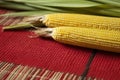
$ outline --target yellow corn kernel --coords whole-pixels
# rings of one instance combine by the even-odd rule
[[[42,23],[49,27],[65,26],[80,27],[92,28],[96,28],[110,30],[120,30],[120,18],[110,17],[97,16],[93,15],[76,14],[63,13],[58,13],[54,14],[50,14],[46,15],[39,20],[44,22]]]
[[[114,52],[120,53],[120,31],[108,30],[92,29],[88,28],[72,27],[58,27],[54,28],[51,36],[57,41],[62,43],[74,45],[79,46],[90,48],[102,50]]]

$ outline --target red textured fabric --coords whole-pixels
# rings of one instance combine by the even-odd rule
[[[81,75],[84,71],[88,60],[92,52],[92,50],[90,49],[78,47],[67,45],[62,44],[57,42],[53,40],[48,39],[38,38],[31,39],[28,37],[31,33],[27,31],[8,31],[2,32],[1,30],[2,26],[0,26],[0,61],[11,62],[17,64],[27,65],[35,67],[43,68],[55,71],[65,72],[72,73],[79,75]],[[115,53],[104,52],[100,52],[96,54],[90,66],[90,70],[88,72],[87,76],[93,77],[102,78],[105,80],[120,80],[120,55]],[[0,10],[0,13],[4,13],[7,11]],[[2,16],[1,18],[0,16],[0,20],[3,20]],[[0,21],[1,22],[0,25],[2,25],[3,21]]]
[[[80,75],[83,71],[88,60],[90,55],[91,55],[91,50],[83,48],[70,46],[58,43],[53,40],[48,39],[38,38],[31,39],[28,37],[31,33],[27,31],[6,31],[4,32],[0,32],[0,60],[8,62],[11,62],[19,64],[32,66],[49,69],[51,70],[65,72],[74,73]]]
[[[100,52],[98,53],[97,53],[93,61],[92,60],[92,64],[91,64],[89,72],[87,76],[99,77],[100,79],[100,77],[104,79],[105,80],[120,80],[120,54],[113,53],[107,52]]]

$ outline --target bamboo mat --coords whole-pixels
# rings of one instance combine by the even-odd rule
[[[31,33],[28,31],[8,31],[2,32],[2,27],[6,25],[15,24],[21,21],[23,19],[17,17],[13,18],[5,17],[0,17],[0,43],[0,80],[120,80],[120,56],[119,54],[101,51],[98,51],[90,49],[79,47],[61,44],[49,39],[39,38],[31,39],[28,37]],[[4,10],[0,10],[0,13],[3,14],[7,12],[12,12],[10,11]]]
[[[42,68],[43,69],[39,68],[26,66],[14,64],[13,63],[1,62],[0,63],[0,72],[1,70],[0,75],[1,73],[0,78],[2,80],[82,80],[82,76],[77,75],[68,73],[61,72],[57,72],[50,70],[49,70]],[[84,80],[99,80],[96,78],[88,77],[84,77]],[[98,79],[101,80],[103,79]]]

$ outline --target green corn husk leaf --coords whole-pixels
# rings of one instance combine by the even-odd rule
[[[18,10],[20,12],[9,13],[1,15],[0,16],[39,16],[52,13],[78,13],[87,14],[98,15],[107,16],[116,17],[120,17],[120,1],[118,0],[111,0],[113,1],[109,0],[1,0],[0,3],[0,7],[5,8]],[[8,29],[13,28],[18,28],[18,26],[20,27],[20,24],[16,26],[8,26]],[[28,27],[28,24],[21,24],[22,29],[24,25],[25,28],[25,26]],[[7,27],[6,28],[7,30]]]
[[[20,24],[8,26],[6,26],[2,28],[4,32],[4,30],[11,30],[20,29],[24,29],[33,27],[33,25],[29,23],[20,23]]]
[[[119,12],[120,8],[115,6],[117,5],[115,4],[119,5],[117,4],[120,4],[120,3],[114,0],[115,1],[101,0],[92,1],[90,0],[43,0],[45,1],[41,0],[35,0],[37,1],[29,0],[2,0],[1,3],[2,5],[0,6],[4,7],[4,6],[8,7],[12,9],[16,8],[16,9],[21,10],[27,10],[27,7],[29,7],[28,11],[29,10],[35,10],[34,14],[35,14],[39,14],[37,13],[36,13],[36,9],[37,11],[40,10],[41,12],[41,13],[39,13],[40,15],[42,13],[42,11],[47,12],[45,11],[49,12],[48,11],[60,12],[81,13],[87,12],[89,15],[89,13],[92,14],[96,14],[96,13],[100,15],[116,16],[119,17]],[[6,5],[3,5],[6,3],[11,5],[12,3],[12,7],[10,7]],[[17,6],[19,7],[17,8],[16,6],[17,4],[18,6],[18,4],[22,6],[24,7]],[[117,10],[117,14],[116,15],[114,14]],[[113,4],[110,4],[113,2],[114,3],[114,7]],[[94,9],[93,11],[93,8],[96,8],[96,10]],[[114,10],[110,8],[114,8],[115,8]],[[111,9],[112,12],[110,12],[110,9]],[[102,11],[102,10],[106,10],[107,11]],[[98,6],[99,8],[99,9],[97,8]],[[20,14],[19,16],[21,16]],[[22,15],[23,17],[23,14]]]
[[[48,6],[61,7],[72,7],[70,8],[77,7],[77,8],[84,7],[89,7],[101,5],[101,4],[95,2],[84,0],[35,0],[37,1],[29,0],[30,1],[26,0],[4,0],[7,1],[19,3],[29,4],[40,5]]]
[[[41,16],[47,14],[54,13],[56,12],[50,11],[44,11],[40,10],[42,11],[29,11],[17,12],[11,13],[1,14],[0,16],[7,16],[11,17],[22,16]]]
[[[97,1],[101,3],[102,3],[114,6],[119,7],[120,7],[120,1],[118,0],[95,0]]]
[[[14,3],[10,2],[0,1],[0,7],[9,9],[22,10],[37,10],[37,9],[32,7],[26,6],[23,4],[18,3]]]

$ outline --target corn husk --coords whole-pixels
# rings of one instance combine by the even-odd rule
[[[94,0],[96,1],[92,0],[1,0],[0,3],[0,7],[9,9],[20,10],[21,12],[14,13],[15,16],[15,13],[18,17],[18,15],[21,16],[31,15],[35,14],[33,15],[39,15],[51,12],[55,13],[56,12],[63,12],[76,13],[80,13],[93,14],[100,15],[113,16],[120,17],[120,1],[118,0]],[[8,14],[11,15],[13,14]],[[32,14],[30,13],[34,13]]]

